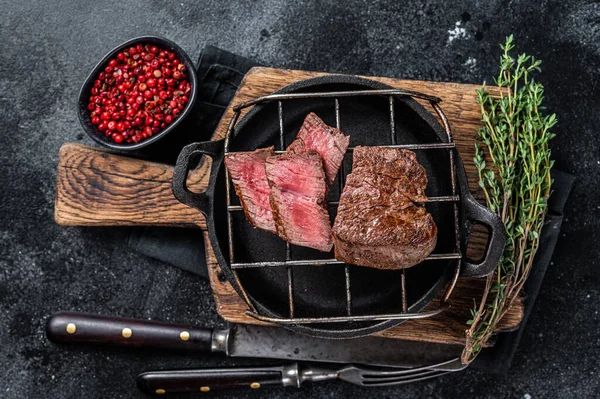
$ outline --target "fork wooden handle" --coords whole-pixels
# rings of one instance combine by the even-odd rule
[[[137,384],[140,390],[147,394],[158,395],[173,393],[192,393],[207,392],[215,390],[234,389],[243,389],[254,390],[269,386],[284,386],[293,384],[285,384],[284,373],[284,367],[256,367],[254,368],[229,368],[207,369],[146,372],[140,375],[137,380]]]

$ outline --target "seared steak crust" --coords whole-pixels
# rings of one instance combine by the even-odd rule
[[[336,259],[353,264],[383,269],[399,269],[409,267],[419,263],[427,257],[436,246],[437,228],[432,217],[424,208],[414,203],[426,200],[425,192],[427,177],[424,168],[418,163],[414,152],[399,149],[375,147],[357,147],[354,152],[352,173],[347,177],[347,181],[340,199],[337,216],[332,230]]]

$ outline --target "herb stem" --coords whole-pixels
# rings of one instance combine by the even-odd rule
[[[504,252],[496,271],[486,279],[486,285],[480,301],[471,311],[473,318],[467,323],[471,326],[466,332],[466,342],[462,357],[463,363],[470,363],[496,331],[498,323],[505,315],[518,297],[532,268],[546,211],[552,181],[550,173],[553,164],[547,142],[555,135],[549,131],[556,123],[556,115],[543,116],[542,111],[543,85],[532,79],[529,72],[539,69],[540,61],[525,54],[519,55],[515,61],[510,54],[514,47],[512,34],[501,47],[503,51],[500,61],[500,70],[496,83],[499,87],[499,95],[491,96],[485,85],[477,91],[477,100],[481,107],[483,127],[478,131],[479,141],[476,145],[474,161],[477,168],[478,183],[484,194],[487,206],[500,216],[506,228],[507,240]],[[489,154],[490,164],[486,164],[484,153]]]

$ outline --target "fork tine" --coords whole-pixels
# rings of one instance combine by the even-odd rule
[[[400,377],[397,379],[391,381],[387,381],[382,383],[363,383],[362,386],[373,387],[378,387],[399,385],[414,382],[425,380],[442,376],[456,371],[437,371],[434,373],[425,375],[412,378]]]
[[[364,375],[362,379],[363,382],[366,383],[390,382],[397,381],[404,379],[408,379],[421,376],[424,376],[440,372],[437,370],[424,370],[422,371],[414,372],[410,374],[407,374],[395,376],[386,376],[382,377],[374,376],[368,376]]]
[[[381,370],[369,369],[358,367],[361,369],[363,377],[371,378],[384,377],[389,377],[407,375],[422,371],[429,371],[433,370],[444,371],[453,371],[443,367],[449,366],[461,360],[457,358],[433,365],[423,366],[424,367],[406,369],[394,370]],[[462,369],[467,366],[462,364],[455,370],[457,371]]]

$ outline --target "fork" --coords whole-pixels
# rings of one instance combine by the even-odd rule
[[[354,365],[347,365],[337,369],[314,366],[302,366],[297,363],[282,366],[268,367],[236,368],[226,368],[162,371],[153,371],[140,374],[137,380],[138,387],[147,394],[206,392],[213,390],[235,388],[247,388],[256,389],[269,386],[294,386],[299,388],[305,381],[316,382],[338,379],[352,384],[369,387],[393,386],[437,377],[464,369],[466,366],[457,358],[441,363],[423,367],[407,369],[365,367]]]

